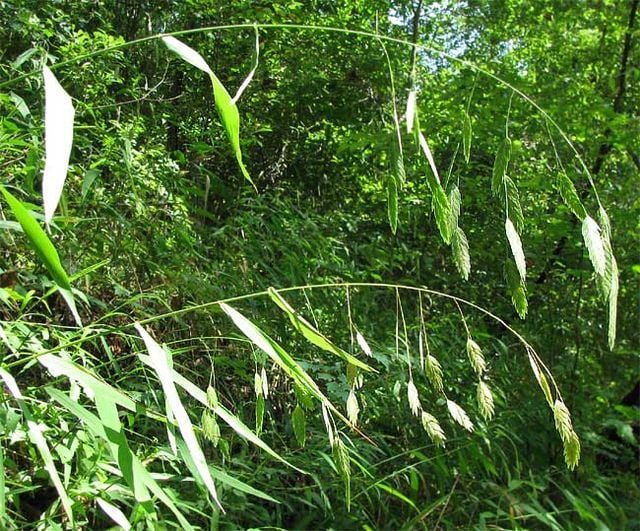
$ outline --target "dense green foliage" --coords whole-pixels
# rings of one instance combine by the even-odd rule
[[[640,57],[638,0],[292,1],[74,1],[0,0],[0,482],[0,527],[10,529],[216,529],[277,528],[290,529],[634,529],[640,526],[639,404],[621,403],[640,378],[638,315],[640,215]],[[64,151],[73,117],[73,141],[68,172]]]

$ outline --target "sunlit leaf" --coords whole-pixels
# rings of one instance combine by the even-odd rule
[[[0,185],[0,191],[9,205],[14,215],[18,221],[36,253],[49,272],[56,283],[61,294],[67,303],[78,325],[82,326],[81,320],[76,307],[69,279],[60,261],[58,253],[44,231],[19,200],[14,197],[10,192]]]
[[[339,347],[332,342],[322,334],[310,323],[295,311],[295,310],[276,290],[270,287],[268,291],[270,297],[281,310],[283,310],[296,330],[302,334],[308,341],[325,351],[333,354],[339,357],[345,361],[365,371],[375,372],[373,368],[356,358]]]
[[[43,69],[45,96],[45,165],[42,183],[42,188],[45,218],[47,225],[51,222],[61,196],[67,174],[73,139],[74,110],[71,98],[62,87],[48,67],[44,64]]]
[[[195,435],[192,424],[179,396],[176,389],[172,374],[173,372],[167,361],[167,354],[146,331],[141,325],[135,322],[135,327],[142,338],[148,351],[152,366],[157,374],[168,402],[174,415],[183,438],[187,446],[202,480],[216,504],[222,509],[217,494],[214,483],[209,471],[205,457]]]
[[[582,225],[582,232],[585,244],[587,248],[589,256],[595,271],[599,275],[604,275],[606,270],[606,255],[599,227],[595,220],[587,215],[584,219]]]
[[[177,39],[170,36],[166,36],[162,38],[167,47],[184,60],[208,74],[212,84],[216,108],[229,140],[239,166],[244,176],[251,184],[255,186],[243,162],[239,136],[240,128],[240,122],[239,115],[236,104],[229,94],[226,89],[199,53]]]
[[[522,282],[526,282],[526,264],[524,252],[520,238],[511,220],[507,217],[505,224],[505,229],[508,241]]]
[[[57,492],[70,524],[73,528],[74,522],[74,516],[72,508],[72,501],[69,496],[56,469],[48,443],[43,434],[42,426],[37,423],[13,376],[3,368],[0,367],[0,375],[10,393],[16,400],[26,421],[27,427],[27,434],[32,442],[36,447],[43,461],[44,465]]]

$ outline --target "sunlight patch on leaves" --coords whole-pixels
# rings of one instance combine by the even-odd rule
[[[468,431],[471,432],[475,429],[465,410],[452,400],[447,399],[447,407],[450,414],[454,421]]]
[[[606,271],[606,256],[601,234],[600,228],[594,219],[587,215],[584,219],[582,225],[582,233],[587,250],[595,271],[599,276],[604,276]]]
[[[45,221],[47,225],[51,222],[60,199],[66,178],[73,141],[73,134],[74,110],[71,98],[62,87],[48,67],[44,64],[43,72],[45,95],[45,166],[42,181],[42,189],[45,217]]]
[[[507,237],[520,278],[523,283],[526,282],[526,264],[525,257],[520,237],[513,224],[511,219],[507,218],[505,222],[505,229]]]

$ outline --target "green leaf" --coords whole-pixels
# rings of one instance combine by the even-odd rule
[[[387,189],[387,197],[388,217],[391,230],[393,234],[396,234],[398,223],[398,185],[395,177],[390,176],[386,179]]]
[[[437,226],[444,242],[448,244],[451,242],[451,210],[447,196],[441,184],[438,182],[433,186],[432,193],[432,209],[434,212]]]
[[[416,114],[417,94],[415,88],[412,88],[409,92],[407,99],[406,110],[406,119],[407,133],[411,133],[415,124]]]
[[[504,185],[499,194],[499,196],[504,202],[507,215],[512,221],[518,233],[522,233],[524,226],[524,218],[520,201],[517,187],[514,181],[510,177],[506,176],[503,183]]]
[[[294,434],[298,443],[301,447],[305,447],[306,435],[306,418],[304,410],[297,404],[293,412],[291,417]]]
[[[448,199],[450,208],[450,219],[449,223],[450,227],[450,232],[453,236],[459,224],[459,218],[461,211],[461,195],[458,186],[453,186],[450,190],[448,195]]]
[[[452,251],[455,265],[458,271],[464,280],[468,280],[470,273],[470,259],[468,242],[464,231],[458,226],[452,236]]]
[[[311,343],[325,351],[334,354],[348,363],[366,371],[372,372],[376,372],[373,368],[353,356],[337,346],[322,334],[312,325],[300,315],[294,309],[274,288],[270,287],[268,290],[269,296],[278,307],[285,312],[294,328],[304,336]]]
[[[525,320],[528,310],[528,304],[526,294],[526,286],[522,281],[517,267],[514,261],[510,259],[508,259],[505,264],[505,277],[508,289],[511,296],[512,302],[520,318]]]
[[[193,528],[175,505],[171,499],[157,483],[139,460],[136,455],[132,453],[128,445],[112,445],[112,441],[103,424],[100,419],[63,393],[56,389],[49,387],[44,388],[52,398],[70,412],[79,420],[85,424],[92,434],[106,441],[112,449],[117,448],[118,454],[113,456],[116,461],[121,462],[127,461],[131,463],[132,470],[136,477],[140,477],[148,489],[168,508],[172,511],[185,530],[193,530]],[[146,509],[152,511],[152,506]]]
[[[528,358],[533,372],[536,379],[539,385],[542,390],[546,400],[549,406],[553,407],[554,402],[549,384],[545,375],[544,370],[539,367],[538,363],[531,352],[527,349]]]
[[[57,492],[65,512],[69,520],[71,527],[74,527],[74,517],[72,507],[72,501],[69,496],[56,469],[48,443],[43,434],[42,426],[38,425],[13,376],[0,366],[0,375],[10,393],[14,396],[19,406],[26,421],[27,427],[27,434],[29,438],[36,447],[43,461],[44,465]]]
[[[78,326],[82,326],[81,320],[76,307],[68,276],[60,261],[58,253],[44,231],[18,199],[17,199],[0,184],[0,190],[26,235],[39,258],[45,266],[58,286],[59,291],[67,303],[75,319]]]
[[[78,365],[72,361],[53,354],[48,353],[37,356],[37,361],[47,369],[54,378],[63,375],[82,386],[86,394],[92,399],[98,396],[108,400],[125,408],[132,412],[136,412],[136,406],[135,402],[121,391],[108,384],[99,378],[87,368]]]
[[[177,392],[173,378],[173,371],[167,360],[168,353],[163,350],[139,323],[135,323],[134,326],[143,340],[149,353],[151,363],[158,376],[168,403],[177,422],[181,433],[200,476],[215,503],[222,509],[217,494],[214,483],[209,471],[206,459],[195,435],[192,424],[187,412],[182,403]]]
[[[51,222],[61,196],[67,174],[73,139],[74,110],[71,98],[62,87],[48,67],[44,64],[43,69],[45,96],[45,166],[42,181],[42,190],[46,224]]]
[[[221,419],[234,431],[241,437],[250,442],[270,455],[288,466],[301,473],[305,474],[306,472],[294,466],[276,452],[268,445],[253,433],[242,421],[221,405],[219,404],[214,413]],[[174,382],[181,387],[191,396],[203,405],[209,407],[208,399],[206,393],[194,384],[177,372],[173,371],[172,376]],[[139,354],[139,359],[146,365],[151,367],[150,357]]]
[[[507,137],[502,141],[495,158],[492,174],[492,181],[491,188],[494,194],[500,193],[506,174],[511,154],[511,140]]]
[[[505,222],[505,228],[506,234],[522,283],[526,283],[526,264],[525,257],[520,238],[510,218],[507,218]]]
[[[564,202],[581,221],[588,215],[580,199],[573,183],[563,170],[556,175],[555,184]]]
[[[215,103],[217,111],[227,135],[239,166],[245,178],[255,187],[255,186],[243,162],[239,136],[240,126],[240,121],[237,106],[225,88],[199,53],[177,39],[170,36],[162,37],[162,39],[166,46],[184,60],[192,65],[208,74],[212,84]]]
[[[109,518],[124,531],[128,531],[132,528],[127,518],[124,514],[119,508],[103,499],[98,496],[95,500],[96,502]]]
[[[471,120],[469,114],[465,112],[463,124],[463,149],[465,162],[468,164],[470,159],[470,154],[472,135],[472,125]]]

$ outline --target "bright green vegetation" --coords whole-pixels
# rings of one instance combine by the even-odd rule
[[[455,2],[356,0],[294,2],[108,1],[47,2],[0,0],[0,525],[3,529],[637,529],[640,523],[638,408],[620,403],[639,379],[638,287],[639,283],[640,57],[638,1],[470,0]]]

